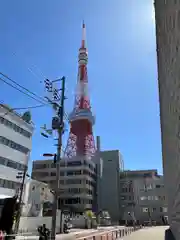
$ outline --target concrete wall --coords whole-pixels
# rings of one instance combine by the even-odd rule
[[[72,219],[71,224],[72,222],[73,228],[85,228],[86,224],[86,220],[84,216],[82,215],[76,215],[78,216],[73,216]]]
[[[51,227],[52,217],[21,217],[20,220],[19,228],[19,232],[26,232],[33,233],[37,233],[37,230],[38,226],[43,225],[41,224],[46,224],[46,227],[50,229],[51,229]],[[56,227],[56,231],[59,232],[60,230],[60,210],[57,215]]]

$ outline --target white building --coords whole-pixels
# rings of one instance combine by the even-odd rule
[[[22,216],[42,216],[43,205],[45,202],[49,202],[52,203],[53,201],[53,195],[48,185],[48,184],[32,179],[30,179],[26,181],[24,188],[23,202],[24,204],[22,212]]]
[[[25,119],[29,120],[28,112],[22,116],[17,113],[8,107],[8,106],[0,104],[0,109],[0,195],[13,196],[15,192],[19,187],[22,179],[17,179],[18,173],[22,172],[27,168],[28,164],[29,156],[31,151],[32,145],[32,135],[34,127],[31,122],[26,121]]]

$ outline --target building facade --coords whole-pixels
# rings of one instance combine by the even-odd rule
[[[156,29],[157,51],[158,73],[159,96],[160,106],[161,134],[162,144],[163,166],[165,186],[168,198],[168,213],[169,221],[174,235],[178,240],[180,237],[180,220],[179,222],[180,214],[180,193],[179,189],[180,185],[180,156],[179,152],[180,146],[180,130],[179,126],[180,114],[180,93],[179,89],[180,83],[180,72],[179,68],[180,62],[180,2],[176,0],[171,1],[169,0],[155,0],[154,6],[155,6]]]
[[[111,151],[100,151],[95,155],[94,161],[90,160],[84,160],[76,159],[67,161],[63,160],[61,161],[60,180],[60,190],[59,194],[60,202],[60,207],[65,206],[69,207],[71,206],[81,212],[85,211],[87,209],[91,209],[95,212],[108,211],[111,217],[114,222],[118,222],[120,217],[119,184],[120,180],[119,177],[119,173],[121,158],[121,153],[117,150],[113,150]],[[56,176],[56,170],[55,165],[52,160],[37,160],[33,161],[32,178],[47,183],[51,188],[55,188],[54,187]]]
[[[60,206],[68,207],[71,208],[71,207],[80,212],[82,212],[87,209],[92,209],[93,200],[94,192],[94,187],[96,183],[96,164],[91,160],[76,159],[74,158],[72,159],[67,160],[69,161],[61,160],[60,169],[60,179],[59,202]],[[46,183],[49,184],[52,189],[55,187],[56,171],[56,167],[53,160],[40,160],[38,161],[33,161],[32,178],[33,178]]]
[[[15,112],[7,106],[1,104],[0,107],[0,195],[13,196],[18,189],[22,180],[21,178],[17,178],[19,174],[19,176],[27,169],[29,157],[31,151],[32,145],[32,136],[34,127],[31,122],[26,121],[25,115],[22,116]],[[27,115],[27,119],[29,118]]]
[[[53,194],[51,191],[51,190],[48,185],[42,182],[32,179],[27,179],[27,180],[24,187],[23,199],[23,203],[22,216],[43,216],[43,209],[44,203],[48,202],[51,203],[53,202]]]
[[[117,150],[113,150],[109,151],[102,151],[100,152],[100,156],[102,160],[102,168],[101,181],[98,195],[101,196],[100,209],[100,210],[104,211],[108,211],[113,222],[117,223],[120,219],[120,193],[119,195],[120,180],[119,176],[120,166],[123,166],[121,153]]]
[[[146,221],[155,221],[161,225],[167,217],[167,199],[165,190],[164,185],[163,176],[157,174],[157,170],[142,170],[140,171],[127,171],[121,172],[120,177],[120,188],[121,214],[122,220],[131,220],[131,216],[127,213],[132,213],[136,220],[142,223]]]

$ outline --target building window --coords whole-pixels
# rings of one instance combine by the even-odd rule
[[[142,200],[147,200],[147,197],[146,196],[142,196],[141,195],[140,200],[144,201]]]
[[[142,211],[144,212],[148,212],[148,208],[144,208],[143,206]]]
[[[125,193],[129,192],[128,191],[128,189],[126,188],[122,188],[122,192]]]
[[[168,212],[167,207],[160,207],[160,212],[167,212],[167,210]]]
[[[16,132],[17,132],[22,135],[28,138],[31,138],[32,134],[29,132],[25,130],[17,125],[6,119],[2,117],[0,117],[0,123],[5,125],[6,126],[10,128]]]
[[[177,22],[178,30],[180,30],[180,11],[178,11]]]
[[[144,187],[146,191],[147,190],[152,190],[153,188],[152,184],[147,184],[146,186],[146,183]]]
[[[77,170],[75,171],[69,171],[67,172],[67,176],[80,175],[81,175],[81,170]]]
[[[19,163],[16,162],[7,158],[1,157],[0,155],[0,165],[3,165],[11,168],[16,169],[20,171],[23,171],[26,167],[26,165]]]
[[[48,164],[34,163],[33,164],[33,169],[39,169],[48,168]]]
[[[17,143],[15,143],[15,142],[8,139],[2,136],[0,136],[0,143],[11,148],[21,152],[25,154],[27,154],[29,151],[29,149]]]
[[[156,208],[154,208],[153,207],[152,212],[155,212],[156,210]]]
[[[81,184],[81,179],[67,179],[66,182],[66,184]]]
[[[126,200],[126,196],[121,196],[121,200]]]
[[[64,184],[64,180],[60,180],[60,184],[63,185]]]
[[[82,165],[81,161],[71,161],[73,162],[69,162],[68,161],[67,166],[81,166]]]
[[[49,176],[49,172],[32,172],[32,177],[36,179],[41,178],[43,178]]]
[[[20,183],[8,180],[4,179],[0,179],[0,187],[5,188],[11,189],[15,189],[20,186]]]

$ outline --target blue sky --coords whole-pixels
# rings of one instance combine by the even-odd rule
[[[161,172],[161,154],[160,131],[158,96],[156,57],[155,30],[153,15],[153,4],[151,0],[94,0],[86,1],[80,0],[76,1],[70,0],[34,0],[28,1],[18,0],[14,1],[8,0],[2,0],[0,11],[0,25],[1,31],[0,46],[0,71],[27,87],[41,96],[45,94],[42,82],[44,76],[51,79],[65,75],[67,80],[66,85],[66,94],[68,98],[66,102],[66,111],[69,112],[73,109],[74,93],[77,75],[77,57],[81,39],[81,26],[83,18],[87,27],[87,43],[89,55],[88,73],[90,94],[93,111],[96,117],[96,124],[94,128],[94,135],[101,135],[101,145],[103,150],[114,149],[119,149],[123,155],[125,163],[125,168],[131,169],[156,168]],[[51,108],[45,107],[39,109],[32,110],[32,117],[36,127],[33,139],[32,159],[40,159],[44,151],[55,151],[52,140],[43,138],[40,134],[40,126],[45,123],[50,126],[52,114]],[[33,100],[12,89],[1,82],[1,91],[0,100],[9,104],[13,107],[24,107],[38,104]],[[63,145],[66,146],[67,134],[63,138]]]

